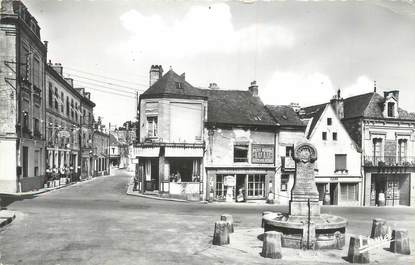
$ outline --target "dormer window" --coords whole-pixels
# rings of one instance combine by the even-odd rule
[[[395,117],[395,103],[393,102],[388,102],[387,105],[387,111],[388,117]]]
[[[179,89],[183,89],[182,83],[180,82],[176,82],[176,88]]]

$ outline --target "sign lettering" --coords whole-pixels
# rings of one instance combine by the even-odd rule
[[[259,144],[253,144],[252,147],[252,160],[251,158],[252,163],[257,164],[270,164],[274,163],[274,147],[273,145]]]

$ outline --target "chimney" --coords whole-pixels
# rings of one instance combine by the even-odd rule
[[[56,63],[53,65],[51,65],[54,70],[62,76],[63,72],[63,68],[61,64],[60,63]]]
[[[67,82],[69,84],[73,87],[73,79],[71,78],[64,78]]]
[[[299,113],[301,109],[300,105],[298,104],[300,103],[290,103],[290,107],[297,113]]]
[[[152,65],[150,69],[149,80],[149,85],[150,87],[162,77],[163,73],[163,69],[161,65]]]
[[[219,90],[219,88],[217,84],[218,83],[209,83],[209,87],[208,88],[212,90]]]
[[[330,103],[335,112],[337,116],[340,120],[344,118],[344,101],[342,97],[341,96],[341,91],[339,88],[337,91],[337,94],[331,99]]]
[[[251,92],[252,96],[258,97],[258,86],[256,82],[257,81],[252,81],[249,87],[249,91]]]

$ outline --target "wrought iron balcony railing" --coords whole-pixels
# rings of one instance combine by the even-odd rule
[[[397,156],[384,156],[380,157],[374,156],[365,156],[365,160],[364,165],[367,167],[415,167],[415,156],[405,156],[401,157]]]

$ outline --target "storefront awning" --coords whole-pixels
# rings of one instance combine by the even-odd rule
[[[165,157],[203,157],[203,148],[189,148],[171,147],[166,147],[165,150]]]
[[[133,149],[134,151],[134,157],[159,157],[160,149],[159,147],[148,147],[142,148],[144,147],[137,147]]]

